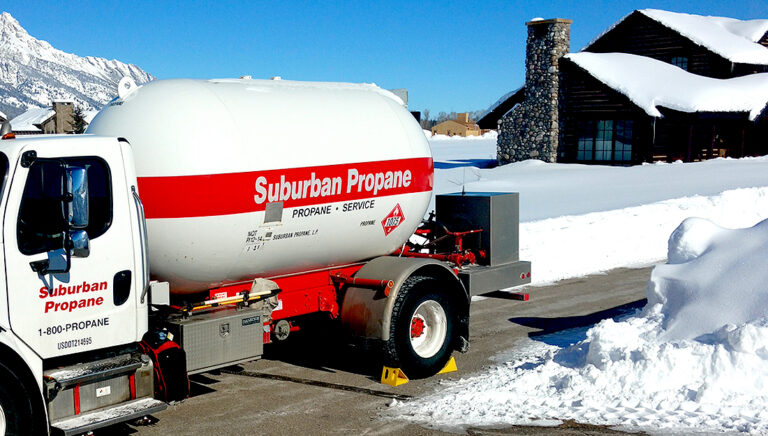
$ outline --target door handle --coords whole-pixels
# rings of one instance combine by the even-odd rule
[[[119,306],[125,303],[130,295],[132,274],[130,270],[124,270],[115,274],[113,285],[113,299],[115,306]]]

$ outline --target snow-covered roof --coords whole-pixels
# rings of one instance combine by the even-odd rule
[[[56,114],[51,108],[47,108],[33,107],[10,121],[13,131],[40,131],[40,128],[36,126],[44,122]]]
[[[687,14],[654,9],[643,9],[629,14],[604,31],[589,43],[583,50],[589,50],[590,46],[635,13],[639,13],[669,28],[698,45],[702,46],[732,62],[759,65],[768,65],[768,49],[758,43],[768,31],[768,19],[740,20],[732,18]]]
[[[98,114],[99,110],[93,109],[94,110],[90,110],[84,111],[83,116],[84,119],[87,124],[90,124],[97,114]]]
[[[479,116],[476,123],[483,129],[497,129],[497,122],[511,111],[524,99],[524,87],[520,87],[503,96]]]
[[[483,118],[496,109],[503,103],[506,101],[522,88],[518,88],[512,91],[511,91],[504,95],[500,98],[494,103],[485,110],[478,118],[479,119]]]
[[[0,118],[6,120],[8,119],[6,115],[1,110],[0,112]]]
[[[653,9],[639,10],[639,12],[663,25],[672,29],[699,45],[703,46],[733,62],[751,64],[768,65],[768,48],[757,43],[768,31],[768,19],[750,20],[740,20],[732,18],[695,15]]]
[[[663,107],[683,112],[748,112],[750,120],[754,120],[765,108],[768,103],[768,72],[727,79],[714,79],[693,74],[670,64],[647,57],[621,53],[600,53],[580,52],[569,54],[565,56],[598,80],[627,97],[650,116],[662,117],[657,107]]]

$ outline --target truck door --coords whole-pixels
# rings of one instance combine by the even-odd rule
[[[47,358],[134,342],[137,336],[135,281],[141,279],[136,272],[129,200],[121,156],[115,140],[115,147],[91,147],[92,156],[87,155],[77,142],[58,145],[56,153],[78,151],[68,156],[45,157],[39,148],[35,157],[28,149],[16,166],[11,183],[4,220],[4,233],[10,326],[14,332],[43,358]],[[67,222],[66,202],[67,190],[67,170],[81,168],[87,173],[87,222],[79,236],[87,234],[88,250],[79,249],[76,255],[70,257],[68,272],[65,245],[69,245],[72,254],[71,223]],[[43,263],[49,271],[39,272]],[[62,210],[62,195],[66,204]]]

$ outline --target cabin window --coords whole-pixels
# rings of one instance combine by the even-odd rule
[[[688,71],[688,58],[684,56],[674,56],[676,57],[672,57],[670,63],[686,71]]]
[[[579,122],[578,127],[577,161],[591,161],[599,163],[615,163],[632,162],[632,139],[633,135],[632,120],[600,120],[594,121],[590,120]]]
[[[618,120],[616,123],[614,149],[614,161],[627,162],[632,161],[632,145],[633,131],[632,120]]]
[[[601,120],[597,122],[597,127],[595,143],[595,149],[594,160],[599,161],[610,161],[611,159],[613,138],[613,120]]]
[[[579,161],[586,161],[593,160],[593,154],[595,138],[594,135],[594,121],[582,121],[584,122],[579,122],[578,127],[579,134],[578,138],[577,159]]]

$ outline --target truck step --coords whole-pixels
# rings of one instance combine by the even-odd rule
[[[53,422],[51,426],[61,434],[67,436],[85,433],[114,424],[140,418],[167,409],[167,404],[161,401],[151,398],[144,398],[125,403],[119,406],[96,410],[69,418]]]
[[[44,372],[44,378],[48,384],[55,384],[61,389],[74,385],[88,382],[94,380],[108,378],[121,374],[134,372],[145,364],[149,357],[138,354],[124,354],[119,356],[88,363],[57,369],[48,370]]]

